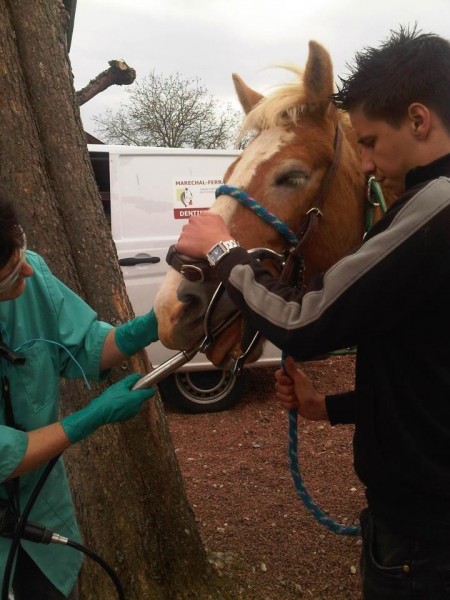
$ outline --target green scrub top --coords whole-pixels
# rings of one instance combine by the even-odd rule
[[[98,380],[100,360],[105,338],[113,326],[97,320],[97,315],[86,303],[53,275],[42,258],[33,252],[27,251],[27,262],[34,268],[34,273],[27,281],[25,291],[15,300],[0,302],[0,328],[4,342],[26,358],[25,365],[12,365],[2,359],[1,367],[9,378],[13,411],[16,423],[28,431],[59,421],[59,377],[78,378],[84,373],[87,378]],[[54,467],[35,503],[29,518],[68,538],[81,541],[62,457]],[[73,548],[56,544],[43,545],[22,540],[22,546],[52,583],[67,596],[76,583],[83,556]],[[4,481],[18,466],[23,459],[27,446],[27,433],[6,426],[3,399],[0,399],[0,481]],[[43,467],[20,477],[20,509],[24,508],[44,468]],[[0,590],[11,540],[0,536]],[[5,488],[0,484],[0,497],[7,497]]]

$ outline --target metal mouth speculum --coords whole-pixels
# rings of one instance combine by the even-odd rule
[[[199,352],[206,352],[212,345],[219,334],[238,318],[240,313],[237,309],[221,324],[213,330],[211,321],[214,310],[225,292],[225,285],[221,282],[217,287],[210,301],[204,317],[203,325],[205,336],[200,345],[195,349],[179,352],[143,377],[134,385],[133,390],[142,389],[149,387],[158,383],[170,375],[193,358]],[[286,256],[268,248],[255,248],[248,251],[253,257],[260,261],[269,259],[273,261],[279,271],[281,272],[285,262]],[[240,356],[234,359],[230,371],[234,374],[239,374],[243,369],[245,361],[261,337],[259,331],[255,331],[247,347]]]

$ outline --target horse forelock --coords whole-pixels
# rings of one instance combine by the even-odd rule
[[[283,67],[297,75],[298,79],[279,88],[270,94],[262,98],[260,102],[248,113],[243,123],[240,136],[242,141],[252,131],[259,132],[266,129],[277,127],[288,128],[299,124],[304,114],[312,108],[308,106],[302,78],[302,72],[298,67]]]

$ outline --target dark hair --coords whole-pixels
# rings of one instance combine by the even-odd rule
[[[0,186],[0,268],[3,268],[10,259],[15,251],[21,248],[23,244],[23,232],[20,226],[15,208],[8,194],[4,188]]]
[[[421,103],[437,113],[446,129],[450,131],[450,42],[432,33],[423,33],[415,27],[411,30],[402,26],[398,32],[391,31],[391,36],[377,48],[366,48],[355,55],[355,66],[348,66],[351,72],[347,79],[341,78],[341,86],[332,97],[332,101],[337,107],[347,111],[360,107],[369,118],[382,119],[395,126],[399,125],[406,118],[408,106],[415,101]]]

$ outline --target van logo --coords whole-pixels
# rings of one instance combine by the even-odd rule
[[[215,191],[217,187],[223,184],[222,178],[216,177],[206,177],[204,178],[180,179],[175,179],[174,184],[174,205],[173,210],[175,219],[187,219],[192,216],[196,216],[210,208],[215,200]]]

